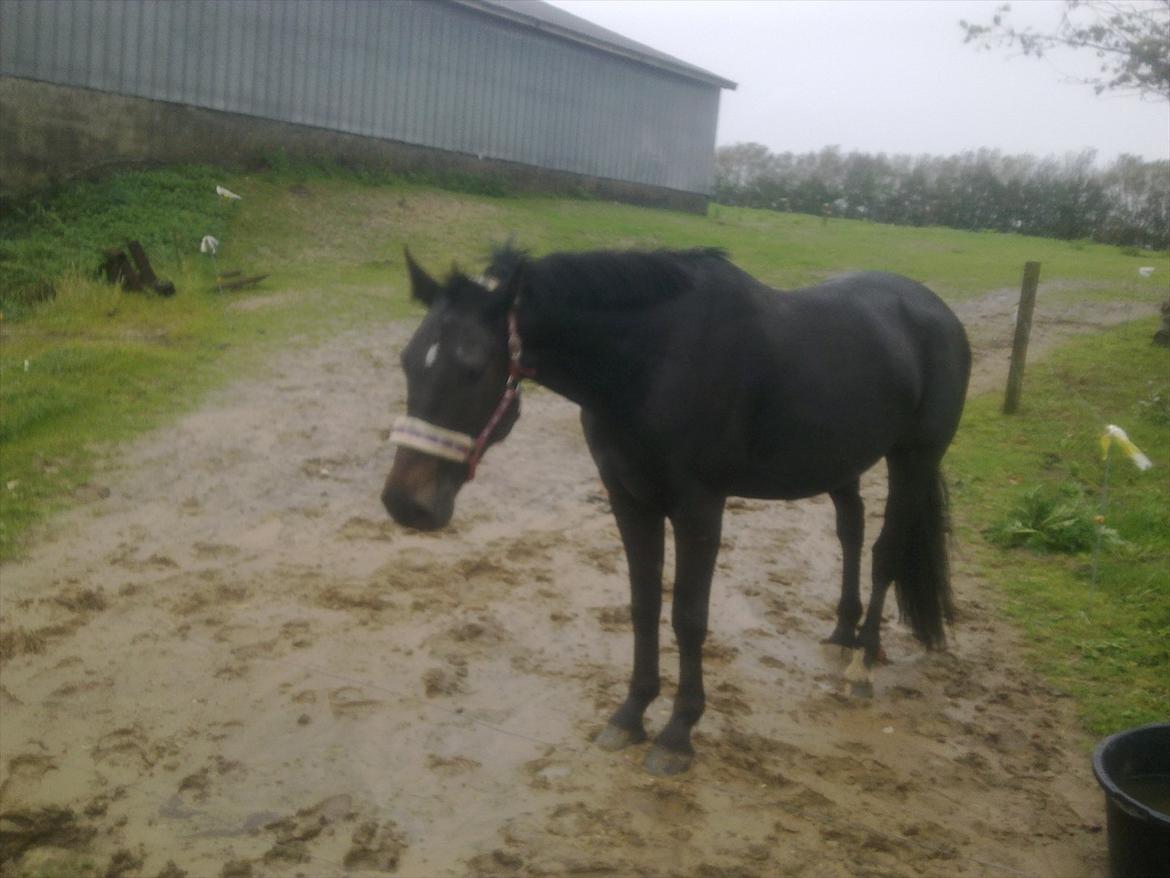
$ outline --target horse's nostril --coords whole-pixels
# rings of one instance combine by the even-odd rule
[[[443,524],[430,509],[407,496],[387,489],[382,496],[383,504],[394,521],[403,526],[421,530],[435,530]]]

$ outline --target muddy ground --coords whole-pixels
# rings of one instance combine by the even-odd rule
[[[1104,874],[1102,806],[1069,705],[1026,669],[1015,632],[993,612],[987,586],[959,553],[957,591],[961,614],[948,653],[925,654],[891,618],[886,644],[894,664],[881,671],[872,703],[844,698],[837,665],[818,645],[831,628],[840,572],[831,503],[730,502],[715,587],[707,654],[709,707],[696,735],[697,763],[682,779],[654,779],[639,767],[645,747],[610,755],[588,743],[624,694],[631,654],[624,556],[571,405],[544,391],[529,392],[512,438],[492,451],[461,499],[452,528],[435,536],[404,531],[389,523],[377,497],[392,456],[386,432],[404,397],[396,356],[410,329],[401,323],[345,335],[312,350],[292,352],[219,394],[200,410],[126,448],[38,537],[27,559],[3,567],[0,703],[0,873],[124,876],[525,875],[923,875],[1088,876]],[[1003,291],[959,308],[980,353],[977,387],[1000,386],[1010,343],[1014,294]],[[1039,317],[1032,356],[1063,334],[1155,311],[1150,308],[1088,306]],[[647,714],[652,731],[668,716],[675,652],[667,645],[665,695]],[[884,478],[878,471],[866,479],[871,540],[878,529]]]

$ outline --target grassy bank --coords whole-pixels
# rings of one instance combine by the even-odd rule
[[[1003,288],[1018,288],[1024,261],[1043,262],[1042,290],[1050,300],[1148,298],[1164,288],[1170,260],[1165,253],[1128,255],[1115,247],[990,233],[972,233],[940,228],[906,228],[849,220],[823,221],[815,217],[712,205],[703,217],[581,199],[473,196],[392,180],[370,183],[348,177],[328,178],[293,171],[236,180],[237,190],[250,198],[234,229],[233,246],[244,260],[276,271],[279,286],[303,287],[339,281],[356,284],[398,283],[402,245],[407,242],[422,260],[441,269],[455,260],[477,270],[492,243],[514,234],[519,244],[538,254],[561,249],[716,246],[728,249],[736,263],[769,284],[787,289],[851,270],[887,270],[915,277],[952,302]],[[1158,267],[1153,278],[1140,278],[1137,269],[1145,264]]]
[[[0,560],[17,554],[31,526],[49,512],[96,490],[88,484],[95,462],[110,448],[197,404],[208,390],[259,366],[267,352],[374,319],[392,320],[411,312],[398,278],[368,276],[362,283],[345,282],[348,267],[332,262],[313,273],[306,242],[290,242],[289,250],[299,257],[272,269],[262,262],[281,235],[280,225],[265,219],[281,206],[228,201],[216,196],[216,184],[238,185],[212,169],[195,167],[116,175],[96,183],[84,183],[8,214],[0,225]],[[135,239],[142,241],[158,274],[174,281],[179,293],[172,298],[123,291],[95,278],[102,250]],[[249,292],[219,292],[215,273],[232,269],[275,275]],[[216,259],[199,251],[202,235],[211,233],[222,242]],[[247,237],[251,227],[264,231],[253,240]]]
[[[969,402],[960,433],[947,459],[962,547],[979,574],[998,586],[1004,610],[1026,630],[1037,667],[1060,688],[1076,698],[1086,727],[1097,734],[1170,717],[1170,352],[1149,344],[1156,322],[1139,321],[1116,330],[1080,339],[1029,368],[1022,412],[1009,418],[1001,414],[998,393]],[[1119,424],[1152,460],[1155,468],[1142,473],[1114,449],[1103,525],[1108,529],[1093,582],[1093,545],[1104,474],[1099,438],[1107,424]]]

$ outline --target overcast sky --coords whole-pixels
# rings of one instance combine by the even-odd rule
[[[959,19],[986,24],[1001,3],[978,0],[754,0],[550,0],[557,7],[738,83],[737,91],[723,91],[717,141],[721,145],[747,141],[761,142],[775,152],[805,152],[836,144],[846,151],[949,154],[987,146],[1007,153],[1062,154],[1095,148],[1103,162],[1127,152],[1151,159],[1170,159],[1170,104],[1131,97],[1097,96],[1091,87],[1067,82],[1069,76],[1093,74],[1097,60],[1085,52],[1068,52],[1041,59],[1010,57],[1004,50],[980,51],[964,43]],[[1015,2],[1011,20],[1054,30],[1065,4],[1046,0]]]

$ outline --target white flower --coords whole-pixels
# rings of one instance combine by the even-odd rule
[[[201,241],[200,250],[203,253],[209,253],[215,255],[220,242],[214,237],[210,235],[205,235]]]

